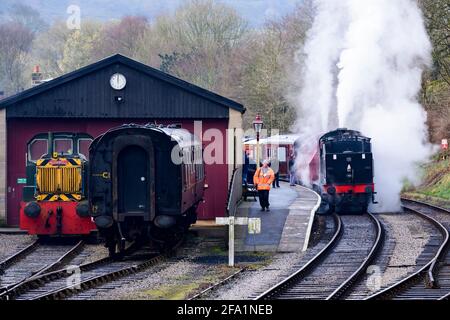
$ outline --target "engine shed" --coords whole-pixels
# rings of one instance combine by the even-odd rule
[[[124,56],[117,54],[29,89],[0,101],[0,224],[4,222],[11,227],[19,224],[19,210],[26,173],[25,160],[41,156],[36,154],[46,149],[39,140],[27,151],[27,144],[35,135],[51,132],[66,132],[83,133],[96,137],[111,128],[130,123],[143,124],[151,123],[165,125],[176,125],[202,137],[203,149],[208,149],[214,156],[214,162],[206,164],[205,170],[208,187],[205,193],[204,201],[198,209],[198,219],[207,220],[226,215],[226,203],[229,184],[233,171],[241,162],[241,139],[234,134],[242,127],[242,119],[245,109],[243,105]]]

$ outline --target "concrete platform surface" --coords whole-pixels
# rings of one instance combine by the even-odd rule
[[[243,202],[239,207],[237,211],[236,216],[240,217],[261,218],[261,234],[248,234],[247,230],[247,226],[236,226],[236,251],[258,251],[281,252],[296,252],[306,249],[308,243],[315,212],[320,204],[320,197],[314,192],[306,188],[299,186],[292,187],[287,183],[280,182],[281,188],[271,189],[269,199],[271,212],[261,212],[259,203],[251,200]]]
[[[18,227],[1,227],[0,230],[0,234],[27,234],[27,231],[19,229]]]

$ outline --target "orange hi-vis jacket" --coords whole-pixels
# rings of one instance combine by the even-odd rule
[[[262,168],[263,167],[261,167],[256,170],[253,180],[255,185],[257,185],[257,189],[260,190],[269,190],[271,189],[271,185],[274,180],[275,177],[274,172],[271,168],[267,167],[267,171],[264,175]]]

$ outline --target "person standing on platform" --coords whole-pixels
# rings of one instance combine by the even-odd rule
[[[277,157],[275,156],[273,156],[270,161],[270,167],[273,171],[275,176],[274,175],[274,179],[272,187],[274,188],[278,188],[280,187],[279,180],[279,161]]]
[[[244,158],[243,175],[243,183],[246,184],[248,183],[247,179],[249,168],[250,161],[249,157],[248,152],[246,149],[244,152]]]
[[[295,186],[296,180],[295,160],[295,156],[292,156],[289,161],[289,166],[290,182],[290,186]]]
[[[259,200],[261,208],[261,211],[270,211],[269,194],[271,187],[271,185],[275,179],[275,175],[273,170],[269,166],[269,160],[264,160],[261,167],[256,170],[253,180],[254,180],[254,184],[258,191]]]

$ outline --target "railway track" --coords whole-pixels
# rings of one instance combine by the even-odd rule
[[[0,297],[6,292],[26,281],[57,269],[63,266],[74,258],[83,248],[85,244],[84,241],[80,241],[75,244],[64,244],[48,245],[38,240],[0,262]]]
[[[247,269],[245,268],[241,268],[229,276],[222,280],[210,286],[204,290],[196,294],[187,300],[199,300],[205,297],[212,292],[218,289],[231,281],[237,278],[238,274],[239,275]]]
[[[300,260],[297,265],[301,265],[311,259],[318,252],[324,248],[329,242],[333,237],[335,233],[335,218],[331,216],[328,215],[324,216],[319,216],[318,224],[320,225],[319,229],[322,230],[310,243],[310,249],[304,254]],[[214,284],[202,291],[189,298],[189,300],[215,299],[214,294],[219,290],[231,282],[236,280],[243,272],[247,270],[246,267],[238,270],[234,273],[225,279]],[[255,299],[257,295],[256,294],[249,297],[249,299]]]
[[[79,278],[71,279],[67,277],[60,278],[49,282],[36,290],[30,290],[16,299],[19,300],[54,300],[67,298],[71,296],[81,294],[87,290],[106,283],[114,281],[126,276],[136,273],[160,262],[164,259],[164,255],[160,254],[152,254],[149,258],[139,261],[132,259],[127,259],[123,261],[110,261],[106,263],[99,263],[94,267],[88,270],[80,268],[78,274]],[[87,296],[85,298],[91,298]]]
[[[413,200],[406,199],[402,199],[404,204],[404,210],[418,215],[431,222],[441,234],[438,240],[435,235],[424,249],[423,253],[416,263],[421,266],[418,270],[388,287],[368,297],[367,299],[384,299],[413,300],[420,299],[435,300],[448,299],[450,295],[450,273],[449,269],[450,265],[449,241],[450,219],[450,211],[446,209],[433,206],[429,204]]]
[[[360,278],[355,284],[350,291],[341,298],[348,300],[363,300],[372,295],[383,290],[393,284],[400,277],[406,277],[413,273],[419,269],[431,259],[430,254],[438,250],[441,239],[441,235],[433,224],[425,220],[421,216],[405,212],[401,213],[386,213],[379,216],[380,222],[383,226],[384,230],[384,240],[379,252],[367,270],[365,275]],[[412,254],[402,255],[405,249],[416,254]],[[406,236],[399,236],[399,232],[411,235],[407,239]],[[428,249],[424,250],[425,245]]]
[[[381,245],[383,229],[377,218],[371,214],[366,214],[359,216],[342,216],[334,215],[336,226],[334,235],[324,248],[295,272],[256,298],[257,300],[264,299],[313,299],[328,300],[340,298],[364,272],[376,254]]]
[[[127,251],[127,255],[122,261],[117,261],[109,257],[96,260],[92,262],[79,265],[73,265],[67,268],[60,269],[40,274],[29,278],[6,291],[0,294],[0,299],[7,300],[52,300],[63,299],[75,296],[75,298],[86,299],[95,298],[88,293],[89,289],[115,281],[126,276],[134,274],[147,268],[163,261],[170,253],[161,254],[156,252],[151,252],[145,247],[138,249],[132,245]]]

